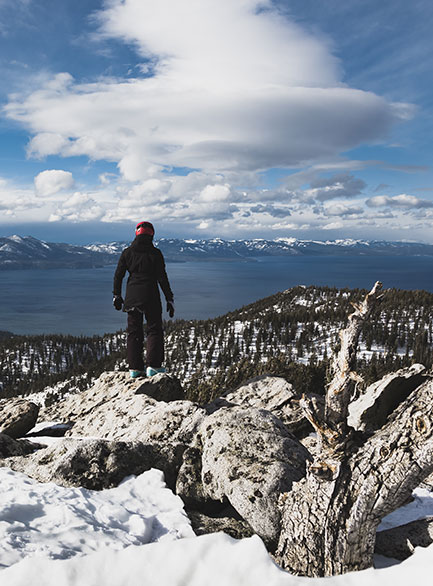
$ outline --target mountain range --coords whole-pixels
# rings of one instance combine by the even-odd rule
[[[317,256],[323,255],[366,256],[433,256],[433,245],[410,242],[344,239],[323,241],[313,240],[299,240],[295,238],[278,238],[274,240],[259,239],[241,240],[224,240],[219,238],[207,239],[189,239],[163,238],[155,241],[156,246],[160,248],[168,262],[223,260],[245,260],[254,261],[255,257],[304,255]],[[130,242],[120,241],[105,243],[96,243],[80,246],[63,243],[52,243],[39,240],[31,236],[14,236],[0,237],[0,269],[57,268],[92,268],[115,264],[120,253]]]

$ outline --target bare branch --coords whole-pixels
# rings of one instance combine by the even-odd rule
[[[354,388],[356,376],[353,372],[359,336],[364,322],[370,314],[375,304],[380,297],[379,293],[382,287],[381,282],[376,282],[372,289],[361,303],[353,304],[355,310],[348,318],[349,322],[348,326],[340,332],[341,347],[338,353],[334,358],[331,367],[333,377],[328,387],[326,395],[325,421],[327,426],[336,431],[339,436],[347,431],[347,421],[348,407]]]

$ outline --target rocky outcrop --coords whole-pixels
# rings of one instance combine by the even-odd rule
[[[277,504],[280,493],[290,490],[293,482],[301,479],[305,474],[305,465],[310,456],[308,452],[277,418],[268,411],[236,406],[222,408],[216,411],[203,421],[198,431],[194,454],[186,452],[186,464],[180,469],[177,485],[178,494],[187,499],[210,499],[222,501],[226,499],[250,526],[269,544],[274,543],[278,538],[280,527],[280,519]]]
[[[41,415],[46,419],[72,423],[72,427],[65,434],[70,437],[95,437],[108,440],[139,441],[150,443],[166,443],[174,446],[181,444],[185,447],[190,443],[197,428],[206,414],[205,410],[189,401],[175,400],[179,393],[179,380],[164,373],[148,379],[130,379],[128,373],[110,372],[102,375],[91,389],[77,395],[73,395],[62,402],[45,409]],[[156,395],[166,397],[170,402],[155,399]]]
[[[16,439],[24,436],[33,428],[37,420],[39,410],[39,406],[29,401],[19,398],[13,398],[9,399],[5,399],[0,402],[0,432]]]
[[[229,406],[216,405],[206,410],[189,401],[177,399],[179,393],[175,379],[167,375],[159,375],[150,379],[129,379],[126,373],[112,372],[103,374],[92,388],[48,408],[41,414],[44,419],[71,425],[64,440],[29,457],[12,459],[9,465],[41,481],[53,480],[62,484],[99,488],[113,485],[126,475],[139,473],[153,466],[164,471],[168,485],[177,488],[177,492],[188,502],[213,509],[216,501],[228,502],[248,524],[269,543],[277,541],[279,529],[278,497],[305,474],[305,463],[309,456],[308,452],[269,409],[289,420],[290,402],[295,399],[292,387],[283,379],[276,377],[261,377],[227,395],[224,400]],[[170,401],[156,400],[163,396]]]
[[[43,482],[52,481],[65,486],[81,486],[96,490],[116,486],[127,476],[139,474],[153,467],[164,471],[167,484],[183,498],[198,534],[222,530],[235,537],[245,537],[254,532],[261,536],[271,551],[278,540],[281,526],[280,510],[277,503],[282,492],[290,494],[293,484],[305,476],[307,463],[320,447],[314,434],[307,435],[308,428],[292,386],[280,377],[257,377],[203,407],[178,397],[182,396],[179,382],[165,373],[148,379],[130,379],[127,373],[109,372],[102,375],[91,389],[70,397],[43,410],[39,419],[58,423],[37,426],[29,435],[62,435],[66,430],[66,436],[47,448],[0,434],[0,465],[6,465]],[[352,422],[356,412],[361,427],[380,426],[395,404],[427,377],[422,366],[417,365],[388,376],[369,388],[359,400],[357,409],[351,413]],[[395,538],[384,531],[377,540],[380,553],[397,557],[415,545],[424,543],[420,537]],[[12,428],[25,408],[36,413],[27,400],[7,400]],[[313,402],[317,413],[324,410],[324,397],[316,396]],[[31,429],[35,422],[35,414],[26,426]],[[303,439],[299,440],[289,430],[294,431]],[[425,538],[427,529],[419,529]]]
[[[31,442],[27,440],[17,440],[12,438],[4,433],[0,433],[0,461],[5,458],[10,458],[16,456],[24,456],[33,452],[39,448],[45,447],[41,445]]]
[[[158,468],[165,473],[167,482],[171,477],[173,487],[175,463],[168,458],[164,458],[160,447],[137,442],[110,441],[95,439],[71,439],[64,439],[25,458],[11,458],[7,461],[7,465],[14,470],[24,473],[41,482],[47,482],[52,481],[63,486],[81,486],[88,489],[99,490],[116,486],[126,477],[132,475],[137,475],[151,468]],[[179,453],[178,461],[182,458]]]
[[[187,511],[193,529],[196,535],[202,535],[212,533],[221,532],[221,531],[236,539],[240,539],[253,536],[254,532],[253,529],[243,519],[230,516],[213,516],[207,515],[198,511]]]
[[[147,398],[141,399],[145,395],[138,395],[132,399],[115,399],[97,407],[94,412],[88,413],[75,423],[72,429],[66,432],[66,436],[74,436],[97,437],[110,440],[157,442],[188,445],[191,441],[193,436],[202,420],[206,415],[205,411],[190,401],[175,401],[171,403],[157,402]]]
[[[66,437],[95,438],[112,442],[139,442],[147,446],[147,460],[151,460],[152,466],[161,469],[165,472],[167,484],[173,488],[182,459],[182,455],[186,447],[190,445],[199,425],[206,415],[205,410],[191,402],[176,399],[182,392],[178,380],[166,374],[157,375],[149,379],[130,379],[127,373],[109,372],[102,375],[91,389],[67,399],[46,409],[42,413],[45,419],[61,421],[70,425],[70,429],[66,433]],[[154,399],[160,396],[170,400],[170,402]]]
[[[212,413],[223,407],[232,406],[236,405],[246,407],[253,407],[257,409],[264,409],[272,413],[283,422],[289,431],[297,435],[305,435],[308,431],[312,431],[312,427],[305,417],[299,404],[299,397],[295,392],[292,385],[283,378],[274,376],[263,375],[249,380],[233,391],[229,391],[205,406],[208,413]]]
[[[408,558],[413,552],[416,546],[427,547],[433,543],[433,517],[429,517],[421,519],[390,529],[378,532],[376,536],[375,552],[382,555],[400,560]]]
[[[402,401],[406,399],[412,391],[422,384],[426,380],[433,377],[427,373],[424,366],[420,364],[415,364],[410,367],[402,369],[394,373],[387,374],[383,378],[367,387],[360,397],[349,405],[349,409],[348,424],[358,431],[373,431],[378,429],[384,425],[388,417]]]
[[[179,380],[175,377],[165,373],[160,373],[148,378],[141,379],[141,383],[135,390],[135,394],[144,394],[159,401],[169,402],[184,399],[184,393]]]
[[[179,399],[184,395],[178,379],[167,374],[160,374],[149,379],[145,378],[131,379],[127,372],[104,372],[91,388],[83,392],[71,396],[62,401],[48,407],[41,411],[40,419],[51,421],[75,422],[80,421],[87,415],[93,413],[105,404],[113,402],[113,410],[118,406],[120,411],[122,404],[124,413],[136,410],[141,410],[148,406],[152,406],[162,400],[166,402]]]

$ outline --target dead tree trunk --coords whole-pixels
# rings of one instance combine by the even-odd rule
[[[359,334],[364,320],[368,317],[379,295],[381,284],[377,282],[364,301],[349,318],[349,326],[340,335],[341,347],[333,363],[333,378],[327,390],[325,404],[321,406],[304,397],[302,404],[306,415],[317,431],[320,448],[319,454],[307,468],[307,476],[293,486],[293,490],[280,496],[282,527],[276,557],[279,564],[294,574],[312,576],[328,576],[367,568],[372,565],[376,530],[382,518],[401,505],[424,478],[433,472],[433,381],[429,381],[414,390],[408,398],[397,407],[384,426],[372,435],[358,433],[347,425],[348,407],[356,378],[352,371]]]

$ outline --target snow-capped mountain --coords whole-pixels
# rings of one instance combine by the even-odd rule
[[[50,243],[39,240],[31,236],[21,237],[23,236],[14,235],[9,237],[0,237],[0,269],[54,268],[88,268],[102,266],[109,263],[112,257],[102,252],[95,252],[84,247],[62,243]]]
[[[188,239],[162,238],[155,241],[156,246],[161,249],[167,261],[172,262],[217,260],[252,260],[256,257],[271,256],[316,255],[346,255],[357,256],[361,255],[404,256],[433,256],[433,245],[408,242],[369,241],[365,240],[344,239],[323,241],[311,240],[300,240],[288,237],[271,240],[261,239],[239,240],[224,240],[219,238],[207,239]],[[0,237],[0,269],[47,268],[89,268],[116,263],[119,254],[131,242],[117,241],[106,243],[97,243],[81,246],[62,243],[49,243],[30,236],[24,237],[15,235],[8,237]]]
[[[408,242],[369,241],[365,240],[343,239],[323,241],[309,240],[300,240],[293,238],[278,238],[274,240],[261,239],[239,240],[224,240],[219,238],[209,239],[175,239],[163,238],[155,241],[156,246],[164,253],[166,260],[173,261],[202,260],[224,259],[229,260],[242,259],[251,259],[262,256],[322,255],[396,255],[409,256],[414,255],[433,256],[433,245]],[[119,254],[130,243],[126,242],[112,242],[107,244],[93,244],[85,247],[94,252],[102,252],[115,255]]]

